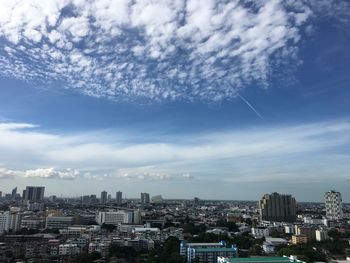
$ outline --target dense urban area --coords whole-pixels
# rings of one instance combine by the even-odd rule
[[[350,251],[350,229],[349,225],[350,213],[350,206],[342,203],[341,193],[332,190],[324,194],[324,203],[297,203],[292,195],[275,193],[265,195],[258,201],[203,200],[196,197],[192,200],[166,200],[159,195],[151,197],[149,193],[141,193],[140,199],[125,199],[120,191],[112,194],[102,191],[100,195],[88,195],[77,198],[59,198],[55,196],[45,197],[45,187],[29,186],[20,195],[15,187],[11,193],[0,193],[0,262],[109,262],[196,263],[217,263],[242,262],[246,263],[271,262],[347,262]]]

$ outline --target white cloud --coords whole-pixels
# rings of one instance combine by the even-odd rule
[[[58,170],[54,168],[40,168],[38,169],[25,171],[24,176],[24,177],[31,178],[37,178],[56,179],[74,179],[81,174],[80,173],[80,172],[74,169]]]
[[[282,60],[292,63],[297,60],[296,53],[302,30],[307,26],[312,11],[306,3],[277,0],[261,1],[247,4],[243,1],[156,0],[139,0],[135,1],[119,0],[80,1],[74,0],[59,1],[53,0],[48,2],[35,0],[24,1],[0,1],[0,37],[4,38],[0,52],[0,66],[2,75],[46,85],[58,80],[68,88],[73,88],[87,95],[99,97],[106,97],[116,100],[131,100],[139,97],[154,100],[172,99],[201,100],[220,100],[235,97],[238,90],[243,88],[244,84],[256,82],[268,85],[268,79],[275,66]],[[10,48],[12,52],[4,52]]]
[[[77,178],[100,179],[120,178],[138,180],[163,180],[211,176],[218,176],[218,173],[228,173],[237,167],[237,179],[243,171],[247,172],[247,180],[257,175],[263,170],[268,174],[269,168],[275,166],[282,167],[282,161],[287,163],[287,167],[273,174],[282,174],[292,166],[300,167],[306,163],[311,163],[314,170],[320,166],[313,158],[331,158],[337,150],[341,152],[344,145],[349,145],[350,121],[338,121],[278,127],[271,127],[259,130],[250,129],[192,136],[168,139],[147,141],[136,143],[127,141],[131,134],[117,136],[118,132],[109,133],[97,132],[88,134],[72,135],[58,135],[39,131],[35,124],[7,123],[0,124],[0,157],[3,167],[11,168],[0,171],[1,177],[6,178],[17,175],[24,177],[71,179]],[[344,162],[348,157],[348,153],[344,153],[347,157],[328,162],[341,169],[345,169]],[[249,166],[256,167],[267,160],[272,160],[267,165],[255,170],[246,170]],[[337,172],[329,170],[328,174]],[[35,127],[36,131],[32,131],[31,127]]]

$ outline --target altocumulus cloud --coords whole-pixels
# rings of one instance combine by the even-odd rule
[[[153,100],[220,100],[235,97],[238,91],[250,83],[257,82],[266,86],[273,68],[284,62],[298,62],[297,54],[299,40],[313,13],[312,6],[306,1],[295,1],[269,0],[264,1],[188,0],[138,0],[134,1],[120,0],[100,0],[96,1],[64,0],[42,1],[38,0],[19,1],[0,1],[0,64],[1,74],[6,77],[24,80],[45,86],[57,84],[91,96],[106,97],[115,100],[133,100],[138,97]]]

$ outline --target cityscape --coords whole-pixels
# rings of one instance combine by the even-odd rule
[[[322,263],[350,263],[350,0],[0,0],[0,263]]]
[[[341,193],[333,190],[324,193],[324,203],[299,202],[290,194],[271,193],[263,195],[259,201],[204,200],[196,197],[190,200],[168,200],[159,195],[152,196],[148,193],[142,192],[139,199],[124,199],[122,190],[111,194],[104,190],[98,195],[94,194],[82,196],[78,198],[60,198],[56,196],[45,196],[45,186],[27,186],[20,195],[16,186],[10,193],[0,193],[0,201],[2,212],[0,212],[0,262],[7,262],[89,262],[185,262],[189,263],[272,262],[305,262],[324,261],[343,262],[345,255],[350,254],[350,230],[347,225],[350,218],[350,204],[343,203]]]

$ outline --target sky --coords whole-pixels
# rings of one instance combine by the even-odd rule
[[[120,189],[125,197],[139,197],[140,192],[149,192],[151,196],[160,194],[165,198],[188,198],[246,200],[258,200],[263,194],[274,192],[293,194],[297,201],[322,201],[325,192],[332,189],[342,192],[344,201],[350,202],[350,64],[350,2],[346,0],[256,0],[161,0],[90,0],[12,1],[0,0],[0,192],[10,192],[16,185],[20,190],[29,185],[41,185],[46,187],[45,195],[74,196],[98,194],[105,189],[114,196]]]

